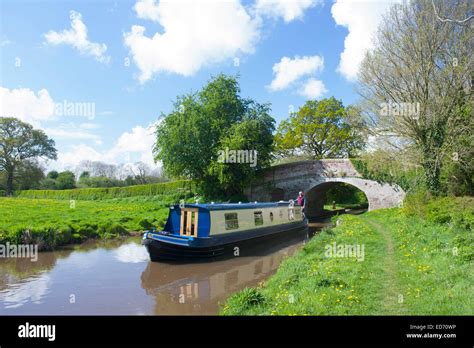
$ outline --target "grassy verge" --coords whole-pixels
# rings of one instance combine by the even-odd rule
[[[89,238],[109,238],[127,234],[131,231],[138,231],[153,227],[162,227],[166,220],[169,205],[176,202],[180,199],[175,195],[163,195],[152,197],[135,197],[95,201],[79,200],[75,201],[63,200],[16,198],[0,198],[0,243],[38,243],[40,250],[52,249],[60,245],[80,242]]]
[[[324,230],[316,236],[296,255],[283,262],[276,274],[260,287],[246,289],[231,296],[221,310],[222,315],[400,315],[450,315],[474,314],[474,241],[473,232],[474,200],[470,198],[460,199],[428,203],[423,217],[409,209],[390,209],[371,212],[360,216],[344,216],[339,218],[342,223],[332,229]],[[329,257],[327,246],[333,246],[358,245],[364,248],[363,262],[341,252],[340,257]],[[441,217],[434,212],[443,204],[447,206]]]

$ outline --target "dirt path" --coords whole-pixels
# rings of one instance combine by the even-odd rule
[[[394,243],[390,231],[380,224],[371,219],[366,222],[381,235],[385,241],[386,246],[385,263],[384,268],[385,272],[384,289],[385,287],[382,312],[379,314],[388,315],[404,314],[405,310],[403,303],[404,299],[401,292],[398,287],[397,281],[396,266],[394,251]]]

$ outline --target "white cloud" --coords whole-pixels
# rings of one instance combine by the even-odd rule
[[[337,71],[343,75],[347,79],[352,81],[356,79],[360,65],[367,51],[373,48],[373,37],[382,19],[382,15],[394,4],[394,0],[378,1],[336,0],[332,7],[331,12],[336,24],[346,27],[349,32],[344,41],[344,50],[340,56],[340,62]]]
[[[155,21],[158,22],[160,21],[160,7],[157,5],[155,0],[140,0],[135,3],[134,9],[136,13],[138,18]]]
[[[304,16],[304,11],[319,4],[323,4],[321,0],[257,0],[255,6],[257,14],[275,18],[282,17],[286,24],[296,19],[300,19]]]
[[[309,78],[298,91],[298,94],[305,97],[309,99],[314,99],[319,97],[325,93],[327,92],[327,90],[323,82],[319,80],[313,79],[315,78]]]
[[[296,55],[294,59],[284,56],[279,63],[274,64],[273,68],[274,78],[268,87],[272,91],[282,90],[287,88],[304,76],[313,74],[323,70],[324,68],[324,60],[322,56],[308,56],[300,57]]]
[[[0,41],[0,47],[4,47],[9,45],[13,43],[13,42],[7,39]]]
[[[152,150],[155,140],[154,131],[154,127],[151,125],[147,127],[137,126],[133,128],[131,132],[124,132],[118,139],[115,145],[109,152],[108,156],[117,159],[126,157],[130,163],[130,154],[135,154],[139,155],[139,160],[152,166],[154,162],[153,159]]]
[[[91,133],[79,127],[76,129],[69,127],[58,127],[56,128],[44,128],[45,133],[50,137],[57,139],[57,138],[62,139],[73,140],[89,140],[94,141],[98,145],[102,144],[102,140],[100,136],[96,134]]]
[[[107,46],[102,43],[97,43],[89,41],[87,37],[87,28],[82,19],[82,15],[75,11],[70,11],[71,29],[67,29],[60,32],[50,31],[44,35],[49,44],[56,45],[64,44],[73,46],[76,49],[82,54],[92,56],[101,63],[107,63],[110,61],[110,57],[105,54],[107,50]]]
[[[73,145],[72,150],[68,151],[58,151],[58,160],[51,162],[49,168],[58,170],[73,169],[83,160],[98,161],[104,161],[104,156],[99,152],[89,145],[83,144]]]
[[[60,151],[56,162],[51,164],[51,168],[60,170],[67,169],[74,169],[82,160],[99,161],[115,164],[130,163],[140,161],[152,167],[157,167],[153,160],[152,149],[155,141],[153,124],[147,127],[138,126],[133,127],[131,131],[122,133],[112,147],[107,150],[102,151],[98,151],[90,145],[86,144],[73,145],[70,151]]]
[[[140,71],[139,79],[142,83],[152,78],[154,74],[162,72],[169,72],[187,76],[192,75],[205,66],[231,59],[241,54],[253,53],[259,37],[260,20],[251,17],[238,0],[201,2],[169,1],[139,0],[134,8],[139,18],[151,20],[160,24],[163,29],[162,33],[156,32],[152,37],[145,36],[145,27],[137,25],[132,26],[131,31],[124,34],[124,43],[129,49],[133,59]]]
[[[89,130],[101,128],[100,127],[97,123],[81,123],[79,126],[80,128]]]
[[[11,89],[0,87],[0,116],[7,117],[15,117],[38,126],[40,121],[49,120],[53,119],[55,115],[55,103],[46,89],[40,89],[37,93],[27,88]]]

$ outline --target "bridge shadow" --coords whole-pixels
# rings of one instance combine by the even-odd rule
[[[366,194],[357,187],[347,183],[337,182],[325,182],[311,188],[311,189],[306,192],[306,215],[309,221],[314,221],[323,218],[327,218],[335,215],[344,214],[360,214],[366,212],[368,208],[368,198]]]

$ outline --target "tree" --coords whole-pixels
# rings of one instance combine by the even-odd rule
[[[273,140],[274,120],[269,114],[271,108],[267,105],[261,105],[257,103],[251,103],[247,113],[241,122],[236,123],[231,126],[227,134],[223,135],[218,148],[221,154],[228,153],[234,149],[248,149],[242,154],[246,155],[249,163],[239,165],[236,163],[228,163],[221,161],[212,161],[208,169],[209,173],[216,176],[222,188],[230,195],[236,195],[242,192],[245,187],[255,176],[256,172],[256,168],[264,168],[270,165],[272,158]]]
[[[75,169],[76,174],[82,173],[85,171],[89,173],[90,177],[100,176],[102,177],[106,177],[111,179],[116,177],[118,169],[116,165],[106,163],[99,161],[82,160],[79,164]]]
[[[53,170],[49,172],[48,171],[47,178],[55,180],[58,178],[59,174],[56,170]]]
[[[65,189],[70,189],[75,188],[75,176],[73,172],[69,171],[64,171],[60,173],[59,174],[56,180],[56,188],[60,190]]]
[[[240,88],[236,77],[228,76],[222,74],[210,80],[198,93],[190,93],[176,98],[173,111],[163,116],[156,128],[156,143],[154,149],[154,156],[156,161],[163,161],[164,172],[167,176],[190,178],[201,184],[202,189],[222,187],[227,195],[233,194],[234,189],[240,190],[244,182],[249,179],[249,174],[266,164],[272,148],[272,141],[268,140],[274,129],[274,120],[268,114],[270,110],[268,105],[262,105],[250,99],[245,99],[240,96]],[[258,160],[256,166],[249,169],[249,163],[219,163],[219,152],[231,146],[235,150],[258,151]],[[228,185],[231,175],[236,180],[233,186]],[[251,124],[257,128],[252,129]]]
[[[471,89],[466,91],[466,83],[471,81],[474,68],[472,55],[474,40],[473,21],[452,22],[440,20],[438,13],[445,18],[467,18],[473,13],[472,0],[459,0],[448,2],[439,1],[419,0],[394,5],[385,18],[384,24],[379,29],[375,42],[375,48],[367,54],[361,66],[359,77],[359,92],[366,103],[367,119],[371,121],[372,129],[376,134],[390,133],[408,141],[410,146],[414,147],[419,154],[420,162],[424,170],[426,184],[431,193],[437,194],[441,191],[440,176],[443,163],[452,153],[446,152],[446,141],[473,130],[454,122],[472,104]]]
[[[351,127],[348,114],[341,101],[332,97],[318,101],[308,101],[297,112],[292,114],[288,119],[282,121],[279,126],[275,136],[275,141],[277,153],[284,156],[293,155],[304,155],[313,159],[332,158],[351,157],[359,150],[364,147],[364,140],[362,135],[356,127]]]
[[[15,172],[18,166],[24,161],[29,159],[42,158],[57,159],[57,152],[54,141],[48,138],[46,134],[41,130],[36,130],[29,124],[21,121],[15,118],[7,117],[0,117],[0,170],[5,170],[7,178],[6,187],[6,194],[11,196],[13,189],[13,181]]]
[[[474,195],[474,189],[474,118],[472,109],[466,108],[464,112],[459,113],[457,117],[453,117],[452,124],[448,129],[452,128],[466,130],[456,136],[449,136],[443,147],[443,152],[446,154],[441,174],[441,179],[444,184],[444,190],[448,193],[456,195]]]
[[[151,171],[148,165],[142,162],[136,162],[131,168],[132,172],[134,173],[135,181],[139,184],[144,184],[148,183],[148,176]]]
[[[15,178],[14,185],[15,189],[23,190],[34,189],[39,189],[41,185],[41,181],[45,178],[44,170],[36,161],[32,160],[25,160],[18,165],[17,172]]]

